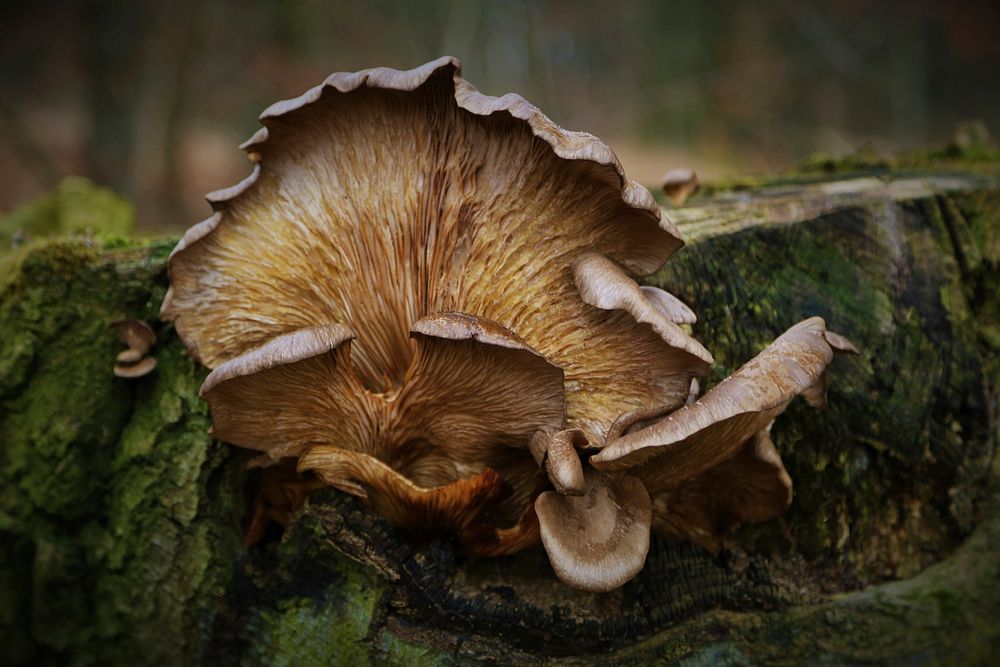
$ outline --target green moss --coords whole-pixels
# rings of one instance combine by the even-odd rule
[[[284,574],[267,582],[267,587],[254,597],[242,641],[243,665],[291,665],[302,666],[334,664],[364,665],[372,662],[370,639],[378,605],[384,594],[384,583],[374,570],[349,560],[327,541],[317,516],[301,516],[274,553],[273,569]],[[303,595],[303,583],[308,583],[308,595]]]
[[[255,642],[254,658],[245,664],[253,664],[298,667],[326,665],[330,663],[360,665],[371,664],[368,648],[364,642],[374,607],[376,589],[368,590],[362,587],[348,585],[331,591],[327,598],[332,602],[324,604],[311,599],[290,600],[283,602],[278,610],[262,612],[257,622],[265,631]]]
[[[203,373],[188,357],[179,341],[161,328],[157,370],[137,382],[118,379],[110,372],[121,345],[109,323],[124,316],[152,320],[165,289],[164,260],[171,243],[111,249],[88,240],[35,245],[18,260],[16,275],[4,286],[0,303],[0,443],[0,505],[3,573],[27,573],[25,579],[5,591],[0,608],[20,610],[0,615],[0,648],[14,663],[35,660],[84,665],[110,661],[118,663],[177,663],[189,659],[197,648],[185,642],[221,603],[209,593],[230,577],[240,543],[233,516],[233,500],[239,497],[236,474],[229,470],[230,451],[207,437],[208,412],[196,393]]]
[[[882,155],[869,145],[855,151],[837,156],[821,153],[811,155],[800,164],[782,174],[751,177],[743,176],[720,179],[703,184],[697,198],[691,202],[697,204],[714,195],[727,192],[744,192],[763,187],[776,186],[797,186],[846,178],[875,177],[895,178],[949,172],[997,175],[1000,171],[1000,149],[989,141],[988,137],[976,136],[960,136],[950,143],[936,148],[911,150],[891,155]],[[666,197],[656,188],[654,192],[662,206],[666,204]]]
[[[476,656],[511,657],[499,635],[485,649],[460,629],[403,626],[394,615],[414,602],[401,596],[405,585],[345,557],[310,508],[279,542],[243,550],[238,529],[244,490],[241,457],[207,437],[208,413],[196,392],[205,372],[190,360],[170,326],[157,324],[156,372],[135,382],[113,378],[110,365],[121,346],[108,323],[123,316],[154,321],[166,287],[164,264],[171,242],[142,245],[84,240],[32,243],[7,257],[0,291],[0,662],[7,664],[454,664]],[[746,231],[691,245],[654,279],[693,305],[701,318],[695,333],[717,356],[713,382],[753,355],[802,313],[817,313],[861,346],[859,357],[838,359],[831,369],[830,409],[817,413],[796,402],[773,431],[796,485],[795,503],[785,519],[746,530],[739,537],[749,550],[809,557],[808,574],[837,589],[923,571],[911,579],[773,612],[711,611],[615,654],[545,662],[732,664],[812,664],[899,660],[986,662],[998,649],[1000,527],[996,499],[984,508],[980,494],[989,459],[987,426],[966,417],[987,414],[982,388],[996,382],[997,346],[999,193],[979,191],[877,211],[843,211],[799,225]],[[970,531],[975,516],[990,517],[950,559],[930,567]],[[666,588],[681,606],[696,595],[681,582]]]
[[[829,175],[847,172],[853,174],[889,171],[893,166],[893,160],[881,155],[871,146],[864,146],[857,151],[837,157],[821,153],[814,154],[809,157],[795,170],[803,174],[818,174]]]
[[[965,236],[977,251],[978,262],[969,266],[967,280],[970,299],[974,305],[974,326],[984,348],[989,351],[984,360],[994,388],[1000,386],[1000,193],[994,190],[981,190],[959,194],[952,198],[951,217],[968,230]]]
[[[874,148],[867,146],[851,153],[836,157],[822,154],[812,155],[793,172],[806,175],[815,174],[826,176],[845,174],[853,176],[881,174],[897,175],[902,172],[931,170],[942,171],[953,169],[972,171],[985,170],[995,174],[1000,158],[1000,150],[981,134],[977,136],[962,132],[960,127],[958,135],[952,142],[939,147],[916,149],[889,156],[879,154]]]
[[[128,236],[135,225],[135,210],[132,204],[108,189],[96,186],[85,178],[69,177],[64,179],[52,193],[25,204],[0,219],[0,252],[10,248],[12,244],[22,244],[32,239],[47,238],[63,235],[93,234],[102,238]]]
[[[434,648],[406,640],[385,629],[379,635],[374,645],[374,651],[377,664],[404,667],[446,667],[457,663],[453,657]]]

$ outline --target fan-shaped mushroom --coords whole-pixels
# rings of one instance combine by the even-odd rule
[[[682,326],[694,322],[694,313],[669,292],[637,285],[634,276],[655,272],[683,242],[645,189],[626,178],[611,149],[590,134],[564,131],[519,96],[486,97],[460,76],[457,60],[442,58],[408,72],[381,68],[333,76],[301,97],[275,104],[260,116],[265,127],[244,145],[255,165],[245,182],[208,196],[215,214],[187,232],[170,257],[170,289],[162,307],[194,356],[213,369],[203,387],[217,437],[275,460],[288,456],[329,485],[365,499],[394,523],[413,532],[451,534],[468,554],[497,555],[544,543],[558,575],[572,585],[595,590],[613,589],[642,569],[652,525],[695,539],[705,523],[677,522],[685,503],[710,503],[694,484],[714,472],[729,481],[726,464],[773,470],[775,449],[744,445],[780,411],[778,401],[754,408],[768,415],[734,427],[713,427],[710,417],[726,418],[712,392],[686,408],[694,377],[705,373],[712,357]],[[801,342],[797,335],[764,355],[778,386],[772,393],[786,402],[795,391],[813,385],[832,354],[816,351],[805,366],[777,361]],[[661,425],[681,415],[692,424],[680,436]],[[748,484],[739,493],[773,497],[772,486]],[[603,545],[601,554],[586,551],[595,539]],[[809,321],[808,332],[821,331],[822,321]],[[658,460],[684,472],[660,471]]]
[[[667,172],[663,177],[661,183],[664,191],[675,206],[680,206],[684,204],[688,198],[697,193],[700,188],[700,183],[696,173],[692,170],[684,168],[675,168]]]
[[[155,333],[148,323],[140,320],[132,319],[123,319],[113,322],[111,326],[117,330],[123,342],[127,345],[127,349],[120,352],[117,356],[113,371],[115,376],[125,378],[136,378],[144,376],[153,370],[157,363],[156,359],[147,355],[156,342]]]

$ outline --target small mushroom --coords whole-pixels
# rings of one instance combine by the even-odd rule
[[[678,323],[691,323],[694,314],[680,300],[657,288],[643,290],[618,264],[604,256],[594,253],[583,253],[572,263],[573,276],[581,298],[585,303],[603,310],[620,310],[629,313],[636,321],[650,326],[671,349],[668,354],[674,355],[679,366],[687,366],[691,371],[679,392],[681,403],[687,394],[691,376],[704,373],[712,361],[712,356],[703,346],[680,327]]]
[[[129,347],[117,355],[113,373],[118,377],[127,378],[136,378],[144,376],[153,370],[157,363],[154,358],[146,356],[156,342],[156,336],[149,324],[143,321],[134,319],[120,319],[111,324],[117,330],[122,340]]]
[[[534,503],[541,529],[541,538],[552,566],[558,577],[570,586],[589,591],[601,592],[613,590],[631,579],[642,569],[649,549],[652,514],[650,499],[640,480],[627,476],[613,479],[592,469],[585,473],[585,495],[569,496],[550,491],[541,494]]]
[[[688,198],[698,192],[700,188],[700,183],[696,173],[692,170],[684,168],[676,168],[667,172],[662,179],[662,187],[665,193],[667,194],[674,206],[682,206]]]
[[[145,376],[153,370],[157,364],[157,360],[152,357],[145,357],[136,362],[128,364],[122,363],[115,364],[113,371],[115,376],[128,379],[133,379]]]
[[[144,352],[133,348],[129,348],[119,353],[116,357],[116,361],[123,364],[134,364],[144,357]]]
[[[147,322],[135,319],[120,319],[111,324],[119,333],[123,341],[128,347],[129,351],[136,352],[141,356],[146,355],[156,342],[155,332]]]
[[[702,475],[672,491],[665,491],[653,496],[654,513],[653,528],[658,534],[679,539],[689,539],[714,552],[721,549],[726,532],[744,523],[766,521],[781,515],[792,501],[792,482],[771,439],[768,427],[758,432],[740,447],[736,455]]]

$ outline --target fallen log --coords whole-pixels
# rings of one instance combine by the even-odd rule
[[[173,329],[156,318],[167,285],[165,261],[174,241],[133,242],[82,237],[32,242],[1,259],[0,288],[0,660],[5,664],[452,664],[472,661],[628,664],[637,661],[744,661],[781,664],[924,659],[983,663],[1000,648],[1000,471],[994,463],[1000,340],[1000,182],[996,162],[970,167],[837,174],[721,191],[669,211],[689,242],[651,281],[690,303],[699,316],[694,333],[716,356],[716,365],[703,387],[719,381],[793,323],[818,314],[862,351],[831,366],[829,408],[818,412],[795,403],[771,433],[795,484],[793,504],[782,520],[741,528],[718,555],[692,545],[656,538],[641,576],[612,594],[573,592],[555,580],[541,551],[494,559],[464,559],[447,543],[414,544],[358,502],[331,489],[314,494],[286,532],[273,525],[260,543],[247,549],[241,540],[257,475],[246,470],[247,455],[210,438],[208,410],[196,393],[207,371],[189,359]],[[126,317],[149,321],[155,327],[157,368],[139,379],[116,378],[112,370],[121,345],[110,323]]]

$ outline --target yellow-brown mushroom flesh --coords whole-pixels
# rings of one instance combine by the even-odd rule
[[[170,258],[171,287],[162,309],[196,357],[213,370],[203,387],[218,438],[277,459],[291,456],[326,483],[362,498],[404,529],[449,533],[470,553],[504,554],[537,544],[555,528],[534,512],[533,499],[555,480],[556,493],[573,494],[624,485],[573,452],[578,446],[593,452],[631,437],[626,426],[639,419],[671,414],[687,402],[693,377],[705,374],[712,357],[678,325],[693,322],[693,312],[669,293],[638,286],[634,277],[656,271],[683,242],[645,189],[626,178],[612,151],[593,135],[562,130],[519,96],[486,97],[461,78],[456,59],[443,58],[406,72],[381,68],[333,76],[301,97],[275,104],[260,117],[265,128],[244,145],[256,165],[244,183],[208,196],[216,212],[186,234]],[[607,577],[601,569],[616,558],[583,560],[574,570],[573,583],[608,589],[640,569],[646,550],[631,547]],[[620,496],[646,498],[647,509],[606,514],[630,517],[629,532],[648,535],[663,493],[687,498],[696,503],[703,496],[673,488]],[[623,463],[599,453],[602,466],[629,469],[639,455],[630,450]],[[626,477],[633,486],[657,476],[642,468]],[[582,501],[552,502],[568,512]],[[573,544],[550,536],[546,544]],[[730,458],[744,451],[727,445]],[[718,467],[726,457],[707,458]]]

